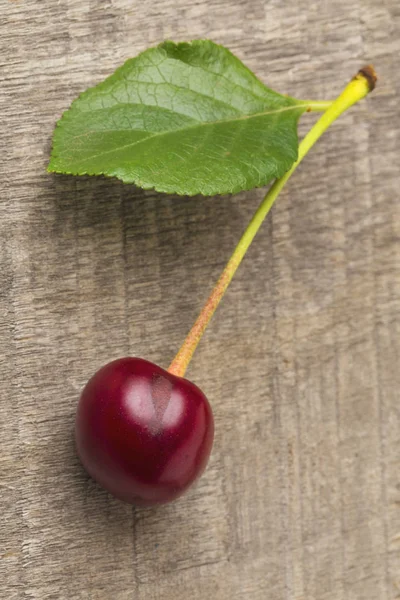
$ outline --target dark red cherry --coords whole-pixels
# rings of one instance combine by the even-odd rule
[[[76,441],[79,456],[88,473],[106,489],[119,499],[140,506],[149,506],[169,502],[181,495],[201,474],[206,466],[212,448],[214,428],[212,411],[207,399],[200,389],[186,379],[173,375],[152,363],[138,358],[123,358],[105,365],[90,379],[83,391],[79,402],[76,419]]]

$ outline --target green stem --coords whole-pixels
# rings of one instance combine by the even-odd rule
[[[308,112],[323,112],[325,111],[332,105],[333,101],[322,101],[308,100],[304,100],[300,102],[308,105],[307,113]]]
[[[175,375],[183,377],[195,350],[211,318],[219,304],[238,267],[265,218],[268,214],[282,189],[305,156],[319,138],[340,115],[354,104],[363,98],[374,88],[376,76],[371,65],[361,70],[349,83],[337,99],[329,104],[326,111],[303,139],[299,146],[298,159],[287,173],[275,181],[255,213],[222,273],[215,287],[180,349],[171,364],[168,370]]]

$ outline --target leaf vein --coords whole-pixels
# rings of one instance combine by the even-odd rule
[[[184,131],[201,127],[206,127],[250,119],[256,118],[269,115],[273,115],[284,112],[293,110],[298,110],[302,108],[306,108],[309,104],[298,104],[294,106],[284,107],[277,110],[263,112],[250,115],[242,115],[236,118],[231,118],[209,122],[197,123],[193,125],[181,128],[173,129],[166,131],[158,132],[153,135],[148,135],[146,138],[110,149],[105,151],[81,158],[81,162],[86,162],[94,158],[97,158],[136,146],[149,141],[150,139],[162,137],[180,131]],[[133,131],[148,133],[146,130],[136,129]],[[82,136],[76,136],[77,139]],[[132,130],[125,130],[130,132]]]

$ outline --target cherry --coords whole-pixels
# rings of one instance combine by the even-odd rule
[[[297,160],[285,174],[274,182],[253,216],[199,315],[167,371],[147,361],[137,358],[123,358],[107,364],[94,375],[84,389],[79,403],[76,421],[76,437],[78,452],[86,469],[97,481],[118,498],[137,505],[147,506],[169,502],[182,494],[202,473],[207,463],[212,448],[214,429],[212,412],[206,397],[194,384],[183,378],[187,367],[205,330],[262,223],[274,204],[279,194],[297,167],[322,134],[342,113],[368,94],[375,86],[376,76],[372,66],[367,66],[354,77],[334,102],[309,102],[309,110],[322,110],[326,111],[300,143]]]
[[[89,380],[82,393],[78,406],[75,431],[78,454],[88,473],[106,489],[119,499],[140,506],[149,506],[169,502],[181,495],[201,475],[207,464],[213,441],[214,427],[212,411],[207,399],[200,389],[186,379],[176,376],[146,360],[128,357],[116,360],[105,365]]]

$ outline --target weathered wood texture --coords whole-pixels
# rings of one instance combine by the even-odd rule
[[[83,0],[1,1],[0,240],[0,493],[0,597],[5,600],[205,600],[387,600],[400,597],[400,214],[399,191],[400,139],[399,95],[400,9],[398,0],[338,0],[334,2],[263,0]],[[127,58],[166,38],[187,39],[207,37],[231,47],[268,85],[299,97],[332,98],[361,65],[373,61],[380,76],[377,92],[342,118],[312,152],[286,190],[241,267],[190,368],[189,376],[205,390],[216,412],[216,442],[210,466],[198,486],[181,501],[159,510],[136,510],[111,498],[86,477],[75,456],[71,434],[77,397],[88,376],[105,361],[127,354],[143,356],[167,366],[262,195],[261,190],[223,199],[177,198],[146,193],[110,180],[48,176],[45,171],[55,121],[80,91],[104,78]],[[305,116],[302,132],[314,118]]]

